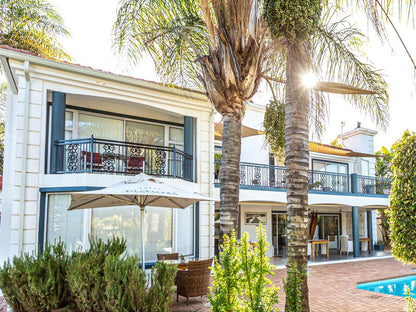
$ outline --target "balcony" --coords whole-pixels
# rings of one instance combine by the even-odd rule
[[[309,190],[314,192],[335,193],[353,193],[352,181],[356,182],[358,194],[381,195],[389,195],[391,185],[389,180],[376,177],[361,176],[354,174],[331,173],[327,172],[309,170]],[[276,166],[248,163],[240,162],[240,187],[261,190],[284,190],[286,182],[286,168],[282,166]],[[219,176],[220,160],[215,160],[215,184],[219,187]]]
[[[170,147],[141,144],[99,139],[92,137],[91,138],[67,140],[60,140],[55,142],[56,152],[56,167],[53,173],[61,174],[66,173],[110,173],[132,175],[142,172],[156,176],[164,177],[179,178],[184,180],[193,181],[193,156],[185,153],[174,146]]]

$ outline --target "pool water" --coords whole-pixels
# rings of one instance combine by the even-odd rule
[[[398,296],[403,297],[407,297],[406,290],[408,287],[410,290],[410,294],[413,299],[416,299],[416,275],[408,276],[377,281],[373,282],[363,283],[358,284],[357,287],[359,289]]]

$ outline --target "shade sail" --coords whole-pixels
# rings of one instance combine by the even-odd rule
[[[358,157],[382,157],[382,156],[374,154],[356,152],[349,149],[342,148],[315,142],[310,142],[309,145],[309,150],[310,152],[314,152],[333,155],[339,156]]]
[[[152,206],[170,208],[185,208],[199,201],[212,201],[216,200],[198,193],[192,192],[169,185],[159,180],[142,173],[124,181],[102,189],[91,191],[71,193],[71,203],[68,210],[125,206],[134,205],[140,207],[141,213],[141,228],[142,250],[142,263],[143,271],[145,266],[144,233],[144,211],[146,206]]]
[[[264,132],[260,130],[256,129],[246,126],[242,125],[242,138],[247,137],[264,134]],[[216,140],[220,140],[222,139],[223,131],[223,124],[222,122],[220,123],[215,123],[214,130],[215,141]]]

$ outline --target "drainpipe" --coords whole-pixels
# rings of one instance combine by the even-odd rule
[[[24,111],[23,133],[22,152],[22,164],[20,184],[20,200],[19,221],[18,244],[18,254],[23,255],[24,222],[25,212],[25,204],[26,182],[27,165],[28,131],[29,114],[30,92],[30,73],[29,75],[30,66],[29,62],[25,60],[24,64],[25,86]]]
[[[212,108],[209,121],[209,142],[210,146],[209,159],[209,196],[213,198],[214,192],[214,148],[213,150],[214,143],[213,139],[214,133],[214,111]],[[209,256],[212,257],[214,256],[214,243],[213,245],[214,239],[215,232],[213,228],[215,226],[212,221],[213,221],[215,212],[215,202],[213,206],[211,202],[209,204]]]

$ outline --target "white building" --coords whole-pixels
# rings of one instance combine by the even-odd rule
[[[52,241],[60,237],[65,240],[69,248],[88,248],[88,235],[106,238],[114,234],[128,237],[128,248],[132,253],[140,250],[139,210],[132,207],[114,209],[110,208],[69,212],[65,210],[69,203],[68,192],[100,188],[119,182],[127,176],[143,171],[159,176],[172,183],[210,196],[213,191],[213,115],[214,111],[204,94],[189,90],[167,87],[157,83],[117,75],[66,63],[49,60],[7,47],[0,47],[0,58],[8,83],[4,175],[3,209],[0,230],[0,253],[2,260],[14,255],[42,249],[46,240]],[[146,217],[146,247],[149,261],[155,261],[157,252],[178,252],[184,255],[204,257],[213,256],[213,203],[202,202],[184,210],[149,208]]]
[[[354,256],[360,257],[360,249],[367,250],[369,243],[371,247],[377,240],[377,229],[376,210],[380,208],[388,208],[388,193],[390,189],[390,184],[375,177],[374,137],[378,132],[359,127],[341,135],[345,149],[317,143],[310,142],[310,178],[309,205],[311,213],[317,213],[317,224],[312,240],[329,240],[329,247],[332,251],[340,249],[340,235],[348,235],[356,244]],[[270,245],[269,256],[286,254],[286,206],[285,167],[275,165],[275,159],[271,156],[263,135],[247,137],[242,139],[242,151],[240,167],[240,234],[246,231],[254,238],[257,220],[262,220],[266,227],[266,232]],[[245,126],[262,129],[265,106],[252,104],[248,106],[243,122]],[[216,175],[216,196],[219,196],[219,181]],[[221,142],[216,140],[216,153],[220,152]],[[217,202],[215,211],[219,212],[219,206]]]
[[[214,166],[214,154],[221,153],[221,141],[214,141],[214,109],[203,93],[177,88],[166,87],[161,84],[113,74],[71,64],[49,60],[22,51],[0,46],[0,60],[8,81],[3,197],[3,206],[0,228],[0,261],[23,252],[42,250],[44,243],[61,237],[71,249],[88,249],[88,235],[105,238],[114,235],[126,236],[129,252],[138,252],[140,248],[139,209],[132,207],[99,209],[68,212],[69,192],[96,189],[116,183],[140,171],[161,177],[167,182],[214,197],[219,198],[218,174]],[[373,138],[376,132],[361,127],[343,134],[344,149],[310,143],[310,183],[309,202],[311,211],[317,213],[317,227],[312,238],[330,240],[329,249],[338,250],[340,246],[339,237],[344,233],[355,239],[355,256],[359,256],[359,238],[370,239],[370,246],[377,235],[375,209],[388,207],[388,185],[374,177]],[[254,238],[256,221],[263,220],[271,247],[269,256],[285,254],[286,199],[284,166],[276,166],[262,135],[243,138],[240,172],[240,219],[239,234],[247,230]],[[146,251],[150,264],[156,260],[156,253],[176,252],[188,256],[206,258],[214,255],[214,214],[218,204],[202,202],[184,210],[148,208],[145,231]],[[249,105],[243,123],[247,126],[258,129],[262,127],[264,106]]]

